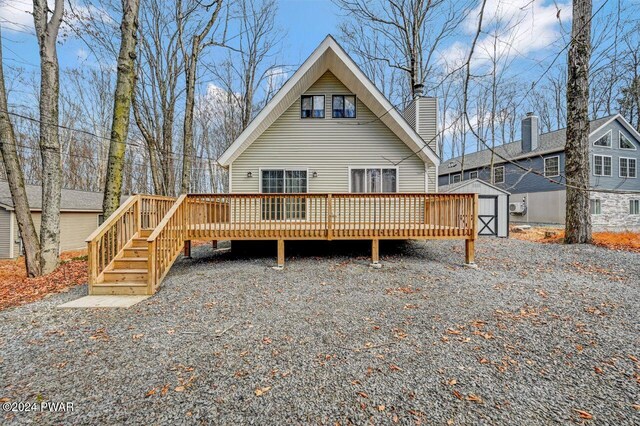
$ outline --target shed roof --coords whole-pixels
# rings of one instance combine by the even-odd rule
[[[522,153],[522,141],[520,140],[497,146],[494,150],[496,154],[510,160],[521,159],[564,150],[566,142],[566,127],[552,132],[544,133],[539,135],[538,144],[538,148],[526,153]],[[467,170],[483,167],[491,163],[491,149],[485,149],[472,153],[464,154],[464,164],[465,170]],[[439,175],[459,172],[461,168],[461,161],[462,155],[443,162],[439,170]],[[613,119],[618,117],[619,114],[609,116],[596,119],[590,122],[590,133],[592,133]],[[498,163],[504,162],[497,155],[494,160]]]
[[[495,192],[509,195],[511,194],[507,191],[497,187],[483,180],[475,178],[477,179],[466,180],[452,184],[439,186],[439,192],[451,193],[456,192],[465,192],[461,189],[466,189],[468,186],[479,185],[486,187],[490,192]],[[474,192],[473,190],[468,192]]]
[[[62,189],[61,198],[61,211],[92,212],[102,212],[103,192],[94,192],[66,189]],[[33,211],[41,211],[42,207],[42,187],[37,185],[26,185],[25,187],[30,208]],[[8,182],[2,181],[0,184],[0,207],[10,210],[14,209]]]

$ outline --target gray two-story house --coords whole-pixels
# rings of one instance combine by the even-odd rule
[[[488,149],[444,161],[439,169],[439,185],[446,185],[464,180],[478,178],[489,182],[511,193],[510,218],[511,222],[549,224],[564,224],[566,195],[564,167],[565,159],[566,129],[540,134],[538,130],[538,118],[530,112],[522,121],[521,140],[499,146],[494,149],[495,154]],[[640,229],[640,183],[638,165],[640,158],[640,134],[621,115],[617,114],[590,121],[590,177],[592,222],[596,228]]]

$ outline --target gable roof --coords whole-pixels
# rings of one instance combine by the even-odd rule
[[[236,159],[322,75],[329,70],[377,116],[391,131],[425,162],[429,162],[435,165],[439,164],[439,158],[436,154],[422,139],[404,118],[368,78],[331,35],[328,35],[300,67],[221,156],[217,161],[221,166],[227,167]]]
[[[507,191],[489,183],[481,179],[476,178],[474,179],[461,181],[459,182],[447,185],[442,185],[438,187],[440,192],[449,193],[447,192],[452,192],[470,185],[475,184],[479,184],[490,188],[501,193],[508,195],[511,193]]]
[[[510,160],[523,159],[564,150],[566,142],[566,127],[552,132],[544,133],[539,135],[538,144],[538,148],[526,153],[522,153],[522,141],[519,140],[498,146],[494,148],[495,153]],[[484,149],[482,150],[464,155],[464,162],[465,170],[473,169],[483,167],[490,164],[492,154],[490,149]],[[619,114],[603,117],[590,121],[590,136],[592,136],[597,130],[615,120],[619,120],[624,127],[631,133],[640,140],[640,134]],[[443,162],[439,170],[439,175],[459,172],[461,168],[461,155]],[[496,162],[500,163],[504,162],[500,157],[494,157]]]
[[[98,213],[102,212],[103,192],[94,192],[66,189],[62,189],[61,194],[61,211],[94,212]],[[31,211],[41,211],[42,205],[42,187],[35,185],[25,185],[27,197]],[[8,182],[2,181],[0,184],[0,207],[10,210],[14,209]],[[127,197],[123,196],[121,201]]]

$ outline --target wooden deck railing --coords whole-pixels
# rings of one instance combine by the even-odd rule
[[[412,193],[374,194],[340,194],[312,193],[308,194],[191,194],[186,198],[188,225],[187,238],[238,239],[357,239],[386,238],[459,238],[475,236],[475,194],[434,194]]]
[[[86,239],[88,247],[88,278],[89,284],[96,284],[104,272],[118,254],[132,238],[142,230],[156,227],[170,206],[175,202],[174,198],[149,195],[132,195]]]
[[[186,221],[186,205],[185,200],[187,196],[186,194],[179,197],[168,211],[155,229],[147,239],[148,247],[148,287],[153,294],[160,283],[181,251],[187,236],[186,231],[188,225]]]

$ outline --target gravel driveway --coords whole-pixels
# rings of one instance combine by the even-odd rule
[[[575,247],[486,238],[477,243],[477,270],[462,267],[463,242],[413,242],[381,245],[383,269],[370,269],[368,257],[369,245],[323,244],[317,250],[288,247],[285,271],[273,271],[275,243],[257,251],[268,257],[213,254],[208,245],[194,249],[194,258],[178,261],[157,295],[127,310],[58,310],[54,306],[87,293],[83,286],[32,304],[0,312],[0,397],[11,402],[73,402],[73,413],[0,413],[9,423],[70,424],[380,424],[550,424],[555,423],[640,424],[640,255],[588,246]]]

